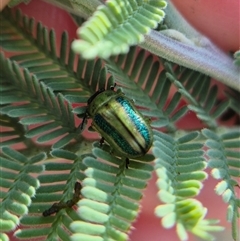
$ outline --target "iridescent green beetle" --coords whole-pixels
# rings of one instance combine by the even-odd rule
[[[120,90],[114,92],[114,86],[109,90],[100,90],[88,99],[88,105],[81,126],[82,130],[85,121],[88,117],[92,118],[92,127],[101,134],[102,138],[101,142],[106,141],[113,149],[115,153],[127,158],[136,158],[145,155],[151,147],[153,140],[152,130],[149,124],[149,120],[144,117],[136,108],[133,103],[133,101],[126,97]]]

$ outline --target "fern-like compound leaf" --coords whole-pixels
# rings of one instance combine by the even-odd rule
[[[215,85],[210,87],[209,77],[200,74],[196,77],[196,73],[190,70],[184,69],[181,71],[174,73],[170,64],[165,64],[168,71],[167,76],[172,83],[176,86],[181,94],[189,103],[188,108],[196,113],[197,117],[205,123],[211,128],[216,128],[218,125],[216,120],[220,116],[227,110],[230,105],[230,100],[225,100],[221,102],[223,103],[217,104],[218,87]]]
[[[82,181],[85,176],[83,172],[85,168],[81,161],[83,157],[79,156],[72,152],[59,149],[54,149],[51,153],[52,159],[45,162],[45,172],[39,176],[39,180],[42,184],[36,193],[29,211],[28,215],[23,217],[21,221],[22,228],[16,231],[15,235],[19,238],[32,239],[57,240],[61,239],[65,240],[69,240],[69,234],[71,231],[69,226],[72,221],[79,219],[74,209],[70,208],[63,209],[54,216],[43,217],[42,212],[48,209],[53,203],[64,202],[71,199],[73,194],[72,193],[74,185],[78,179]]]
[[[159,189],[158,195],[159,199],[165,204],[160,205],[155,209],[155,213],[157,216],[162,218],[162,225],[166,228],[170,228],[176,225],[178,237],[182,240],[186,240],[188,236],[186,232],[191,232],[198,236],[199,236],[206,240],[211,240],[212,238],[208,231],[219,231],[223,229],[218,226],[210,226],[206,229],[207,225],[212,221],[205,219],[206,214],[206,210],[198,200],[193,198],[198,195],[203,185],[202,181],[207,178],[207,173],[203,171],[206,166],[203,156],[203,145],[195,140],[200,135],[196,132],[193,132],[179,138],[174,138],[162,133],[155,131],[153,153],[156,157],[155,164],[156,171],[158,178],[157,185]]]
[[[220,180],[215,189],[215,190],[218,195],[222,195],[224,202],[228,203],[227,216],[228,221],[232,223],[232,234],[234,239],[236,239],[238,235],[237,220],[239,217],[239,198],[235,190],[235,186],[239,186],[238,180],[240,176],[239,168],[240,166],[240,154],[239,150],[240,142],[240,133],[239,129],[234,131],[223,133],[225,132],[216,133],[205,128],[202,132],[207,139],[206,141],[206,145],[209,149],[207,150],[207,154],[209,158],[208,166],[212,169],[212,173],[213,177]]]
[[[108,0],[105,5],[100,5],[97,10],[93,15],[83,26],[79,28],[78,33],[80,40],[75,40],[72,44],[72,48],[76,53],[80,53],[85,59],[92,59],[96,57],[104,58],[108,58],[112,55],[117,55],[121,53],[128,53],[130,45],[135,45],[143,41],[144,39],[143,35],[148,33],[151,28],[156,28],[158,23],[161,22],[165,15],[162,9],[166,7],[166,2],[162,0],[155,1],[153,0],[146,1],[134,0],[125,0],[121,1],[113,0]]]
[[[108,239],[115,240],[128,240],[128,233],[132,222],[136,219],[139,208],[139,202],[142,197],[142,191],[146,186],[147,181],[151,176],[152,167],[146,163],[133,160],[131,159],[127,170],[125,167],[125,160],[113,156],[103,150],[94,147],[93,151],[94,157],[86,157],[84,160],[85,165],[88,167],[85,172],[86,176],[82,184],[83,186],[81,193],[83,197],[78,203],[78,213],[81,219],[81,221],[72,222],[71,227],[74,233],[72,236],[72,240],[104,240]],[[106,160],[103,162],[100,160]]]
[[[46,124],[33,128],[24,136],[29,137],[39,136],[37,140],[39,142],[47,142],[62,135],[70,136],[67,134],[75,131],[75,125],[73,115],[71,111],[72,107],[64,102],[63,96],[60,94],[56,97],[50,88],[49,88],[44,84],[40,82],[34,77],[30,78],[30,74],[26,69],[24,72],[24,77],[21,76],[19,67],[16,63],[12,63],[1,55],[0,60],[1,63],[4,67],[4,72],[8,78],[8,83],[5,85],[12,85],[13,88],[11,92],[7,89],[2,93],[6,99],[1,101],[2,108],[1,109],[1,113],[8,116],[23,119],[19,122],[28,126],[32,124]],[[50,132],[48,131],[51,129],[59,127],[59,125],[55,118],[52,115],[59,116],[59,121],[64,120],[62,127]],[[69,141],[75,136],[70,134],[71,136],[68,141]],[[62,145],[66,145],[67,142],[62,141]],[[44,135],[43,134],[47,131],[49,132]],[[17,99],[14,97],[19,96]]]
[[[23,171],[32,171],[42,185],[35,194],[23,180],[17,188],[28,193],[24,196],[16,195],[15,200],[21,205],[9,202],[9,210],[18,213],[2,224],[4,231],[7,224],[14,228],[18,222],[21,229],[15,232],[16,237],[31,240],[70,240],[70,236],[76,240],[104,240],[108,239],[119,240],[126,240],[130,229],[139,211],[139,203],[144,189],[153,169],[149,163],[154,158],[148,154],[138,160],[131,160],[127,170],[125,161],[111,153],[110,146],[104,145],[99,149],[95,143],[92,155],[92,140],[84,141],[85,135],[80,135],[73,113],[82,118],[86,110],[86,103],[91,94],[100,88],[108,88],[117,82],[117,87],[122,88],[127,97],[132,98],[143,114],[152,120],[151,125],[157,128],[163,127],[169,132],[177,131],[176,122],[190,110],[196,111],[199,118],[212,128],[216,128],[217,119],[228,107],[228,101],[221,102],[216,108],[218,91],[215,86],[211,87],[209,79],[201,74],[155,58],[150,54],[133,46],[127,55],[121,55],[104,61],[100,59],[88,61],[77,57],[69,47],[67,33],[63,32],[60,44],[60,50],[56,48],[55,32],[46,28],[18,12],[16,18],[7,10],[1,13],[1,48],[12,56],[8,59],[1,55],[1,100],[1,135],[4,139],[1,145],[5,146],[20,143],[26,145],[25,153],[39,151],[43,147],[48,154],[52,147],[51,157],[44,161],[45,172],[39,175],[38,154],[31,159],[33,164],[25,169],[21,163],[13,162],[10,157],[3,156],[2,192],[1,196],[5,197],[7,188],[11,187],[13,172],[18,178]],[[162,219],[163,226],[167,228],[175,225],[180,239],[185,240],[189,231],[205,239],[212,238],[208,231],[219,230],[214,221],[205,219],[206,209],[195,199],[202,187],[202,182],[207,176],[203,170],[206,165],[203,158],[203,139],[198,138],[198,132],[191,132],[187,135],[175,137],[157,132],[155,132],[154,153],[157,160],[155,165],[158,177],[159,198],[164,204],[157,207],[156,212]],[[233,187],[238,185],[236,179],[239,175],[239,157],[237,137],[232,134],[224,135],[224,146],[228,160],[228,169],[224,170],[225,161],[219,161],[222,154],[220,136],[217,132],[212,131],[207,140],[208,153],[211,158],[208,167],[214,167],[213,175],[221,180],[215,190],[228,204],[228,220],[234,220],[234,213],[240,202],[237,198],[233,200],[233,193],[229,187],[229,182]],[[73,208],[57,209],[58,213],[48,211],[56,203],[65,203],[72,198],[74,184],[80,180],[83,185],[78,211]],[[239,114],[237,94],[231,97],[229,108]],[[27,184],[35,186],[36,179],[26,174]],[[180,108],[182,95],[189,103]],[[172,94],[172,82],[180,92]],[[8,237],[3,233],[0,237],[5,241]],[[158,5],[159,1],[151,1],[152,6]],[[130,16],[131,23],[135,23],[135,16]],[[48,216],[43,218],[41,213],[47,211]],[[141,1],[145,7],[150,1]],[[234,231],[237,223],[232,221]],[[53,140],[53,145],[44,145]],[[80,140],[68,145],[74,139]],[[230,174],[230,180],[223,179]],[[58,149],[66,146],[66,150]],[[107,61],[107,68],[103,67]],[[20,155],[15,156],[21,159]]]
[[[82,85],[77,78],[82,78],[87,80],[86,85],[94,82],[97,87],[99,82],[103,83],[106,79],[106,70],[103,68],[100,60],[87,62],[79,60],[76,75],[73,71],[73,60],[76,58],[72,51],[68,49],[68,35],[63,32],[61,46],[60,57],[56,56],[55,43],[56,45],[55,35],[53,31],[48,32],[40,23],[36,25],[33,20],[22,16],[21,12],[17,11],[16,16],[12,21],[20,27],[13,28],[10,21],[5,17],[5,13],[1,15],[3,30],[2,32],[4,41],[0,41],[3,49],[11,51],[17,51],[8,60],[1,54],[0,60],[3,67],[2,88],[1,109],[1,113],[12,117],[20,119],[20,123],[26,127],[30,127],[26,137],[29,138],[37,137],[38,143],[46,143],[60,137],[58,141],[54,143],[53,148],[59,148],[67,145],[73,139],[79,139],[79,132],[76,132],[74,116],[72,112],[78,113],[78,109],[73,111],[71,103],[85,104],[90,95],[89,89]],[[14,137],[11,142],[10,133],[6,132],[1,135],[7,135],[5,144],[9,144],[23,141],[24,138],[21,139]],[[29,48],[23,53],[19,53],[20,49],[27,46]],[[15,38],[9,35],[8,29],[12,29]],[[36,41],[33,33],[36,26],[37,31]],[[31,33],[31,35],[24,39],[23,36],[27,33]],[[19,45],[19,49],[15,48]],[[58,95],[54,94],[58,91]],[[64,120],[64,125],[61,121]],[[5,11],[9,14],[11,12]]]
[[[36,194],[36,190],[39,188],[40,184],[39,180],[34,177],[33,174],[41,173],[44,169],[43,165],[38,162],[45,160],[46,156],[43,152],[31,157],[28,157],[8,147],[2,147],[2,153],[0,157],[1,175],[1,179],[0,183],[1,189],[0,195],[1,201],[0,210],[1,214],[0,223],[1,221],[0,230],[1,233],[13,231],[20,222],[20,219],[29,212],[29,207],[32,202],[31,198],[33,198]],[[7,237],[3,234],[1,234],[5,241]]]

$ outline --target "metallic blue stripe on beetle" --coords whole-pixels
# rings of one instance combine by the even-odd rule
[[[149,120],[142,115],[136,108],[133,103],[133,101],[126,97],[120,90],[114,92],[114,86],[109,90],[100,90],[88,99],[88,105],[81,126],[82,129],[86,118],[92,118],[92,126],[96,131],[100,133],[103,138],[111,147],[116,154],[129,158],[141,157],[147,153],[151,146],[153,141],[153,135],[152,130],[149,124]]]

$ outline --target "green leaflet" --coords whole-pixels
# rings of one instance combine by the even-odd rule
[[[240,66],[240,51],[236,51],[234,54],[234,64],[238,66]]]
[[[8,2],[8,6],[10,7],[14,7],[16,5],[21,4],[19,3],[24,2],[26,4],[30,2],[30,0],[11,0],[9,4]]]

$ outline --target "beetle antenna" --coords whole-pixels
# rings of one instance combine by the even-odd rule
[[[87,113],[85,111],[85,113],[82,120],[81,124],[79,126],[80,129],[83,130],[85,121],[86,121],[87,117]]]

